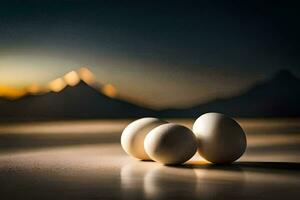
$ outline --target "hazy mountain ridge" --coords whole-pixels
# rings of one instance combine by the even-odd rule
[[[206,112],[221,112],[236,117],[300,117],[300,79],[295,76],[287,70],[281,70],[270,79],[257,83],[241,94],[230,98],[216,99],[209,102],[184,109],[169,109],[158,111],[142,107],[118,98],[112,98],[103,94],[90,86],[81,80],[77,85],[72,87],[68,86],[60,92],[51,92],[40,95],[27,95],[14,101],[0,99],[0,120],[4,121],[15,120],[38,120],[95,118],[135,118],[149,116],[153,116],[169,118],[194,118]]]
[[[184,109],[170,109],[162,111],[162,116],[183,117],[197,117],[199,114],[207,112],[221,112],[232,116],[241,117],[300,117],[300,79],[295,76],[290,72],[286,70],[280,70],[270,79],[257,83],[241,94],[230,98],[219,99],[213,100],[209,102]]]

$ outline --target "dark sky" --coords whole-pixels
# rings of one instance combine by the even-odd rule
[[[287,68],[296,74],[300,75],[299,40],[300,31],[299,26],[300,17],[298,4],[285,1],[279,3],[272,1],[179,1],[167,1],[163,3],[145,2],[138,1],[129,3],[112,1],[52,1],[43,0],[13,1],[1,1],[0,8],[0,84],[13,85],[19,86],[35,82],[44,83],[70,70],[86,65],[94,72],[99,81],[115,84],[122,95],[141,101],[153,106],[183,106],[197,102],[205,101],[216,97],[232,95],[252,84],[256,81],[270,76],[276,71],[282,68]]]

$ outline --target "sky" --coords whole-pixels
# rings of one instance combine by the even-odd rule
[[[89,68],[95,75],[98,82],[114,84],[121,96],[155,108],[170,107],[184,107],[204,102],[221,97],[226,97],[237,94],[259,81],[269,77],[280,69],[288,69],[298,76],[300,75],[300,59],[299,55],[300,35],[298,7],[296,3],[285,1],[279,3],[271,1],[165,1],[160,3],[148,1],[132,1],[128,2],[114,1],[29,0],[25,1],[1,1],[0,12],[0,85],[22,87],[31,84],[44,84],[70,71],[84,66]]]

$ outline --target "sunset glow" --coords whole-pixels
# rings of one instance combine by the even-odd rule
[[[25,88],[26,92],[33,95],[45,93],[49,91],[49,89],[45,87],[41,86],[37,84],[33,84],[31,85],[30,85]]]
[[[56,79],[52,81],[48,84],[49,89],[54,92],[59,92],[65,88],[66,84],[63,78],[60,78]]]
[[[8,99],[13,100],[19,98],[28,94],[34,95],[41,94],[49,92],[58,92],[62,91],[65,87],[69,86],[73,87],[77,85],[81,80],[90,86],[96,88],[101,92],[107,96],[111,97],[115,97],[117,94],[117,89],[111,84],[107,84],[103,86],[96,81],[93,74],[88,68],[85,67],[78,70],[73,70],[58,78],[51,81],[45,85],[33,84],[23,87],[18,88],[16,87],[0,86],[0,96]]]
[[[89,84],[89,85],[94,83],[95,81],[94,75],[93,74],[88,68],[84,67],[82,69],[81,67],[78,71],[79,76],[81,80],[82,80],[88,84]]]
[[[103,86],[101,90],[104,94],[110,97],[116,97],[117,93],[117,91],[115,87],[111,84],[107,84]]]
[[[16,99],[25,95],[27,91],[22,88],[17,88],[5,86],[0,86],[0,96],[3,97],[7,98],[8,99],[12,99],[10,100]]]
[[[80,80],[79,76],[78,76],[77,72],[73,71],[70,72],[63,76],[65,82],[70,86],[75,86]]]

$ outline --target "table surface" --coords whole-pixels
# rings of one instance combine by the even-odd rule
[[[53,122],[0,124],[0,190],[1,199],[300,199],[300,120],[296,119],[292,120],[239,120],[247,135],[248,145],[247,151],[238,161],[231,165],[213,165],[204,161],[197,153],[190,161],[180,166],[165,166],[151,161],[143,162],[127,156],[121,148],[119,140],[122,129],[130,122],[126,120],[106,120]],[[193,120],[174,120],[189,127],[193,124]]]

